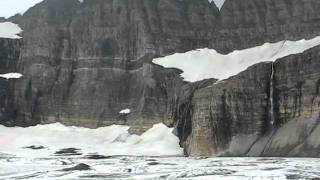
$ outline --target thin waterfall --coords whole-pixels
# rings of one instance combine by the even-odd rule
[[[271,73],[270,80],[270,89],[269,102],[270,104],[269,109],[270,107],[269,111],[270,125],[272,125],[273,126],[275,121],[274,110],[274,98],[273,100],[274,96],[274,63],[272,63]]]

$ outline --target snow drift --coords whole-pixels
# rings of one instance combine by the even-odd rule
[[[165,57],[154,59],[153,62],[166,68],[177,68],[183,71],[181,75],[185,81],[194,82],[206,79],[214,78],[222,80],[246,70],[250,66],[260,62],[269,61],[274,61],[280,58],[293,54],[298,54],[318,45],[320,45],[320,36],[309,40],[289,41],[282,41],[275,43],[266,43],[260,46],[242,50],[237,50],[225,55],[219,53],[215,50],[211,49],[200,49],[191,51],[184,53],[178,53]]]
[[[11,22],[2,22],[4,23],[0,23],[0,38],[18,39],[22,38],[16,34],[18,34],[22,32],[22,30],[18,25]]]
[[[55,152],[65,148],[78,148],[83,155],[93,154],[112,155],[127,155],[150,156],[178,156],[183,154],[183,150],[179,145],[179,140],[172,132],[172,128],[169,128],[163,124],[157,124],[140,136],[136,135],[132,135],[128,133],[130,127],[126,126],[116,125],[94,129],[90,129],[79,127],[68,127],[58,123],[45,125],[38,125],[33,127],[23,128],[19,127],[9,128],[0,125],[0,153],[13,154],[22,157],[45,157],[54,155]],[[31,146],[39,147],[43,147],[45,148],[36,150],[25,148]]]
[[[121,114],[130,114],[131,112],[132,111],[128,108],[122,110],[118,113]]]
[[[0,78],[11,79],[18,79],[22,77],[23,75],[19,73],[8,73],[4,74],[0,74]]]

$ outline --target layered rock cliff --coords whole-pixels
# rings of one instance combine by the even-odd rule
[[[0,63],[9,64],[0,68],[9,66],[25,75],[22,79],[10,82],[0,80],[6,92],[0,97],[5,111],[0,116],[0,124],[24,126],[55,122],[92,128],[114,124],[126,124],[132,126],[132,132],[142,132],[158,121],[174,127],[188,155],[258,155],[273,156],[304,155],[318,147],[315,137],[317,132],[318,96],[319,83],[317,73],[318,47],[299,55],[291,56],[273,63],[261,63],[223,82],[213,84],[214,80],[192,83],[184,82],[179,75],[181,71],[174,69],[166,69],[151,63],[152,58],[204,47],[213,48],[223,53],[287,39],[292,40],[315,37],[320,33],[320,2],[316,0],[227,0],[220,12],[214,4],[204,0],[87,0],[81,3],[77,0],[45,0],[29,10],[22,16],[16,16],[9,19],[19,24],[24,31],[22,39],[12,46],[1,39],[3,56]],[[131,114],[119,114],[125,108],[131,109]],[[296,136],[288,140],[281,137],[288,137],[292,133]],[[299,129],[301,133],[290,129],[294,128]],[[300,127],[304,127],[309,131],[302,131]]]
[[[221,22],[217,29],[219,35],[215,37],[212,43],[212,47],[221,51],[222,52],[228,52],[235,49],[242,49],[262,44],[266,42],[274,42],[282,40],[298,40],[304,38],[309,39],[319,34],[320,23],[319,23],[320,15],[318,11],[320,7],[320,2],[315,0],[290,0],[292,1],[284,0],[227,0],[222,8],[218,18]]]
[[[192,131],[185,143],[185,146],[189,155],[222,156],[302,156],[319,157],[318,149],[320,144],[318,139],[320,118],[319,79],[320,47],[316,47],[305,52],[299,55],[293,55],[278,60],[274,63],[261,63],[251,67],[239,74],[224,81],[202,89],[195,92],[193,102],[195,106],[192,121]]]
[[[17,80],[8,80],[0,77],[0,123],[8,126],[13,125],[13,120],[15,117],[16,113],[14,107],[14,92],[13,94],[15,81]],[[14,39],[1,39],[0,37],[0,74],[3,74],[12,72],[16,72],[20,53],[20,44],[21,46],[20,40]]]

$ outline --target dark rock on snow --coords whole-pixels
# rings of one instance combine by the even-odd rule
[[[109,159],[113,157],[111,156],[107,156],[96,154],[92,154],[85,156],[85,158],[90,159],[96,159],[94,160],[101,159]]]
[[[23,148],[36,150],[45,149],[45,147],[40,145],[31,145],[33,146],[28,146]]]
[[[91,170],[91,167],[89,165],[82,163],[79,164],[73,167],[69,168],[65,168],[60,171],[82,171]]]
[[[65,156],[78,155],[82,155],[82,154],[80,151],[79,153],[80,149],[74,148],[65,148],[60,150],[55,152],[55,155],[60,156]]]

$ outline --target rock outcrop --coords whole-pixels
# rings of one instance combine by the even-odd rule
[[[0,77],[0,123],[8,126],[13,125],[13,121],[11,121],[15,118],[14,101],[14,84],[17,80],[8,80]],[[20,44],[21,46],[20,40],[14,39],[0,39],[0,74],[3,74],[12,72],[16,72],[20,53]]]
[[[233,136],[240,134],[260,134],[268,130],[268,103],[268,95],[271,67],[271,63],[260,63],[237,75],[227,80],[214,84],[210,87],[201,89],[195,92],[193,100],[195,108],[192,120],[192,132],[187,141],[187,152],[191,155],[220,155],[227,149]],[[249,139],[243,139],[247,141]]]
[[[159,121],[174,127],[188,155],[289,156],[318,156],[314,150],[319,144],[317,139],[319,111],[319,81],[318,72],[319,48],[315,48],[300,55],[290,56],[273,63],[260,63],[239,74],[223,82],[215,83],[214,79],[193,83],[184,82],[179,75],[181,71],[174,69],[166,69],[151,63],[153,58],[204,47],[213,48],[222,53],[286,39],[295,40],[314,37],[320,34],[320,0],[227,0],[221,10],[207,0],[87,0],[81,3],[77,0],[45,0],[28,10],[23,16],[15,16],[9,19],[19,24],[24,31],[22,40],[12,40],[0,39],[0,73],[15,69],[24,75],[22,79],[11,81],[0,80],[1,93],[0,97],[1,103],[0,123],[10,126],[28,126],[43,123],[59,122],[69,125],[83,126],[92,128],[114,124],[124,124],[132,126],[131,132],[140,133]],[[130,114],[120,114],[120,110],[130,108]]]

